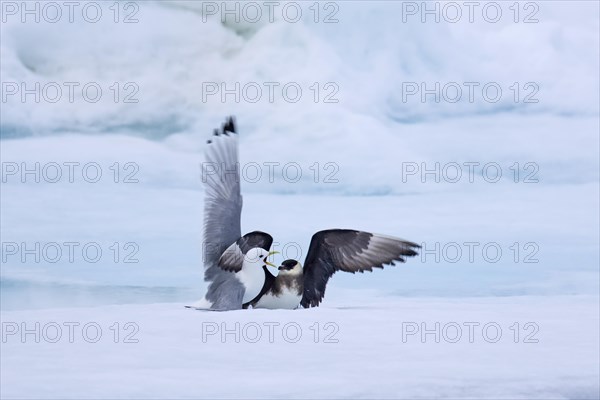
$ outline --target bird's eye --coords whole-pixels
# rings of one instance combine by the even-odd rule
[[[264,256],[265,255],[262,255],[258,256],[262,259]]]

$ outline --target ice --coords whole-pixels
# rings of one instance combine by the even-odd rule
[[[2,397],[7,398],[288,398],[426,398],[439,397],[593,399],[598,395],[598,298],[581,296],[480,298],[411,298],[377,297],[359,290],[335,296],[322,308],[306,310],[261,310],[222,312],[205,312],[186,309],[180,303],[111,306],[3,312],[3,324],[17,322],[18,332],[6,336],[2,348]],[[22,338],[21,325],[35,333],[35,322],[39,322],[39,344],[33,332]],[[69,339],[68,322],[72,323],[72,344]],[[423,337],[421,329],[431,331]],[[57,324],[62,335],[57,338]]]
[[[136,23],[113,23],[111,4],[102,5],[106,17],[93,24],[78,18],[72,24],[64,18],[57,23],[22,23],[19,15],[8,17],[2,28],[1,61],[4,82],[25,82],[28,88],[55,82],[67,92],[64,82],[79,82],[73,103],[66,96],[40,109],[35,102],[6,101],[1,137],[35,136],[71,130],[82,132],[116,132],[127,130],[146,137],[161,138],[176,133],[208,131],[227,114],[235,113],[254,131],[286,132],[286,136],[327,140],[340,134],[351,135],[355,125],[357,129],[394,134],[392,121],[414,122],[502,113],[573,116],[597,116],[598,109],[598,7],[596,2],[553,2],[537,6],[536,23],[513,23],[515,13],[504,4],[502,21],[488,24],[480,16],[471,24],[465,15],[459,23],[435,22],[421,23],[421,15],[403,15],[404,3],[372,2],[367,6],[357,2],[339,4],[335,23],[314,23],[314,14],[306,3],[303,8],[303,21],[288,24],[279,16],[274,23],[245,25],[202,14],[202,5],[166,2],[140,3]],[[403,83],[426,83],[428,88],[454,82],[465,92],[458,102],[421,100],[419,95],[403,98]],[[226,83],[228,88],[255,82],[266,92],[259,102],[221,100],[220,95],[205,97],[205,83]],[[298,83],[304,92],[298,103],[285,102],[280,89],[288,82]],[[97,83],[105,93],[97,103],[82,101],[82,87],[89,82]],[[481,88],[489,82],[499,84],[503,94],[497,102],[482,101]],[[274,102],[267,100],[265,82],[280,82]],[[480,82],[475,100],[470,102],[464,82]],[[537,90],[534,103],[524,103],[524,96]],[[514,82],[520,87],[519,101],[514,102]],[[324,96],[332,93],[336,103],[324,103]],[[314,83],[320,88],[319,101],[314,101]],[[114,101],[114,82],[120,89],[118,101]],[[123,101],[128,93],[137,103]],[[338,89],[324,87],[331,81]],[[538,88],[524,88],[533,81]],[[124,87],[130,81],[138,88]]]
[[[315,23],[307,2],[300,22],[238,23],[208,15],[201,2],[139,2],[138,23],[116,24],[106,17],[100,22],[21,23],[18,16],[1,23],[0,62],[2,81],[0,228],[2,245],[0,306],[2,323],[1,398],[598,398],[599,230],[599,37],[598,2],[532,2],[539,23],[511,23],[510,3],[502,3],[506,18],[498,23],[421,23],[419,14],[403,21],[402,10],[409,2],[329,2],[338,8],[336,23]],[[204,295],[202,261],[203,149],[211,133],[229,115],[236,115],[239,130],[244,204],[242,231],[262,230],[273,234],[280,258],[304,258],[312,233],[325,228],[353,228],[401,237],[422,244],[421,255],[396,266],[363,274],[334,274],[319,309],[287,311],[251,310],[212,314],[183,308]],[[423,83],[427,85],[473,82],[499,84],[504,94],[498,102],[462,99],[455,103],[405,95],[406,84]],[[256,103],[206,95],[206,84],[237,84],[294,83],[304,92],[298,103],[264,97]],[[98,103],[86,102],[80,90],[53,103],[7,94],[7,83],[46,84],[72,82],[99,84],[104,94]],[[303,338],[292,344],[277,329],[272,344],[268,339],[268,323],[299,324]],[[99,343],[88,343],[78,329],[91,322],[103,329]],[[478,329],[491,322],[503,330],[498,343],[489,343]],[[28,251],[36,244],[58,246],[63,255],[53,262],[51,253]],[[405,335],[413,327],[432,329],[440,322],[439,344],[433,335]],[[80,248],[91,243],[103,251],[97,261],[86,259]],[[209,333],[216,327],[234,329],[239,322],[241,339]],[[537,85],[534,104],[522,102],[528,82]],[[499,167],[502,175],[492,182],[482,172],[487,165]],[[256,344],[243,335],[258,325],[263,334]],[[462,337],[454,344],[445,336],[458,323]],[[481,250],[490,244],[502,251],[497,260]],[[31,333],[21,338],[22,329],[34,329],[40,323],[39,344]],[[73,342],[68,341],[68,323],[79,323]],[[51,344],[54,322],[62,328],[60,340]],[[479,323],[471,344],[466,325]],[[111,17],[112,2],[102,3],[104,15]],[[519,83],[520,101],[514,102],[513,83]],[[462,177],[453,183],[453,166],[459,166]],[[66,243],[78,243],[72,261]],[[324,343],[332,329],[338,342]],[[123,343],[136,328],[135,343]]]
[[[413,294],[434,293],[448,295],[591,293],[597,291],[598,233],[598,183],[592,182],[595,171],[587,171],[577,179],[553,177],[540,164],[537,183],[514,182],[511,176],[498,183],[488,183],[479,176],[471,184],[466,177],[456,184],[446,182],[421,184],[420,176],[413,176],[406,185],[402,184],[397,164],[391,164],[382,173],[391,188],[380,194],[367,179],[371,171],[368,161],[350,160],[339,163],[339,183],[325,183],[308,180],[291,184],[278,174],[270,184],[266,175],[257,183],[242,181],[245,198],[242,226],[243,231],[264,230],[274,235],[279,250],[286,250],[276,262],[289,258],[303,258],[312,234],[319,230],[337,227],[360,229],[393,235],[420,243],[425,247],[422,255],[395,269],[356,276],[338,274],[332,283],[365,287],[373,286],[393,293]],[[202,291],[202,245],[201,228],[203,200],[200,153],[181,150],[168,144],[120,135],[100,136],[68,135],[3,141],[2,158],[5,163],[16,163],[20,171],[7,177],[2,192],[2,242],[28,245],[77,241],[80,245],[73,261],[69,259],[66,246],[62,245],[63,255],[56,263],[48,262],[53,253],[36,262],[35,257],[19,250],[14,255],[5,251],[2,269],[3,279],[64,282],[70,284],[178,287]],[[61,166],[61,180],[49,183],[41,171],[38,184],[33,174],[21,176],[21,162],[32,168],[35,162],[45,165],[54,161]],[[261,145],[254,139],[245,137],[242,130],[241,159],[262,162],[254,154]],[[97,243],[103,252],[98,262],[86,262],[81,251],[85,243]],[[96,184],[88,182],[83,174],[84,165],[96,162],[104,175]],[[503,254],[491,263],[481,249],[488,243],[499,246]],[[139,182],[125,183],[125,177],[133,171],[123,169],[128,162],[136,163],[138,169],[130,178]],[[65,162],[79,163],[70,184]],[[576,152],[587,154],[596,140],[581,136],[588,144]],[[472,258],[465,243],[478,242]],[[353,175],[355,170],[365,173],[365,183]],[[591,153],[587,162],[582,156],[578,165],[594,163]],[[437,136],[436,128],[431,127],[426,134],[431,138]],[[555,156],[560,159],[569,152],[566,142],[563,152]],[[307,163],[301,163],[303,173],[311,174]],[[501,162],[507,175],[512,162]],[[115,263],[114,242],[120,250]],[[120,173],[115,184],[115,162]],[[475,132],[463,132],[464,136],[476,136]],[[136,262],[124,262],[128,254]],[[455,254],[457,244],[462,254]],[[498,125],[508,123],[496,119]]]

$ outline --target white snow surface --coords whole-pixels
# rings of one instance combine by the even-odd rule
[[[598,298],[582,296],[479,298],[403,298],[379,297],[364,291],[336,295],[321,308],[306,310],[245,310],[222,313],[190,310],[177,303],[111,306],[3,312],[2,322],[24,323],[32,331],[36,322],[40,322],[40,344],[30,332],[23,340],[19,334],[8,336],[2,346],[2,398],[415,398],[595,399],[599,391]],[[420,334],[402,336],[409,325],[431,330],[423,339]],[[83,327],[94,322],[103,331],[99,338],[94,327],[89,328],[84,339]],[[65,322],[76,323],[71,344]],[[52,322],[62,327],[62,335],[58,340]],[[514,337],[515,323],[519,324],[519,337]],[[116,321],[119,325],[119,337],[114,336]],[[469,322],[473,327],[471,340],[467,326]],[[435,323],[439,323],[437,343]],[[459,338],[454,325],[462,330]]]

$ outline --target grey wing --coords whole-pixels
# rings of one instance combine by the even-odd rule
[[[243,297],[245,293],[245,289],[241,282],[234,277],[232,273],[226,273],[219,275],[211,282],[205,298],[211,302],[210,310],[221,311],[240,309],[242,308]]]
[[[238,155],[238,138],[233,120],[230,117],[220,130],[216,130],[213,136],[208,142],[205,154],[205,161],[202,165],[202,179],[205,189],[203,239],[203,258],[205,269],[205,280],[211,281],[224,272],[218,266],[218,261],[225,249],[241,237],[241,230],[240,225],[242,205],[242,197],[240,191],[240,185]]]
[[[335,229],[317,232],[312,238],[303,269],[304,281],[304,289],[301,304],[305,308],[318,306],[324,297],[327,281],[335,272],[340,271],[354,273],[368,271],[398,262],[405,262],[405,257],[411,257],[417,255],[416,249],[421,247],[415,243],[393,237],[354,230]]]
[[[202,178],[205,188],[203,239],[203,258],[205,270],[204,280],[210,283],[207,293],[206,298],[212,302],[215,309],[215,303],[226,302],[231,306],[234,302],[237,306],[231,308],[241,308],[243,293],[243,287],[233,274],[218,267],[219,258],[228,246],[240,238],[241,234],[240,224],[242,205],[242,197],[240,191],[240,180],[238,156],[238,136],[233,118],[231,116],[219,130],[215,130],[213,137],[208,141],[205,156],[205,161],[202,166]],[[239,306],[237,301],[239,296]]]
[[[226,271],[239,272],[242,268],[244,256],[250,249],[259,247],[269,251],[273,241],[272,236],[264,232],[258,231],[253,231],[245,235],[237,240],[223,252],[218,262],[219,267]]]

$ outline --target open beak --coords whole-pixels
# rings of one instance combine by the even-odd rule
[[[276,254],[280,254],[279,253],[278,251],[272,251],[268,253],[267,257],[265,257],[265,264],[270,266],[274,268],[277,268],[277,266],[267,261],[266,258],[267,258],[272,255]]]

